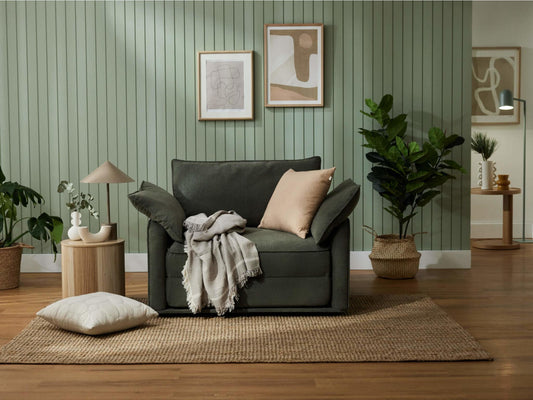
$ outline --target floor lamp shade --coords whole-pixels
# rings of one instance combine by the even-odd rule
[[[499,109],[502,110],[510,110],[514,109],[513,97],[513,93],[509,90],[505,89],[507,90],[503,90],[500,94],[500,104]]]
[[[110,214],[110,206],[109,183],[124,183],[135,181],[109,161],[106,161],[93,171],[87,176],[80,181],[84,183],[106,183],[107,195],[107,208],[108,224],[112,226],[112,231],[110,239],[114,240],[117,238],[116,227],[116,223],[111,223]]]

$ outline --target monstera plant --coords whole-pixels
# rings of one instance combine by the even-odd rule
[[[360,128],[359,133],[365,137],[366,143],[362,146],[372,149],[365,156],[373,164],[367,177],[375,191],[389,203],[384,209],[398,221],[397,235],[383,235],[376,238],[402,243],[402,247],[411,246],[411,259],[417,258],[415,274],[418,269],[418,258],[412,235],[408,235],[410,223],[420,208],[426,206],[434,198],[441,193],[440,187],[449,180],[454,179],[453,170],[466,172],[458,163],[450,158],[452,148],[464,144],[464,138],[455,134],[448,135],[436,126],[428,131],[428,140],[421,143],[407,140],[406,133],[407,129],[406,114],[390,115],[393,104],[393,97],[387,93],[378,104],[370,99],[365,100],[370,112],[360,111],[376,122],[376,129]],[[388,254],[398,255],[401,250],[386,249]],[[374,254],[375,259],[380,254]],[[386,247],[386,243],[380,244]]]
[[[48,215],[45,211],[36,217],[19,217],[18,211],[19,207],[26,207],[44,203],[42,195],[30,188],[15,182],[8,181],[0,167],[0,259],[0,290],[19,286],[18,282],[20,270],[20,259],[23,247],[30,247],[19,242],[28,234],[36,239],[46,241],[51,240],[53,254],[57,254],[57,245],[61,240],[63,228],[63,223],[60,217]]]

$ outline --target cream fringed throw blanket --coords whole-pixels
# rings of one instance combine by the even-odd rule
[[[182,271],[183,277],[183,284],[187,294],[188,306],[193,313],[200,312],[203,307],[212,305],[219,315],[232,311],[238,298],[238,289],[243,287],[248,278],[262,274],[260,267],[258,254],[255,244],[238,233],[243,231],[247,221],[233,211],[219,211],[208,217],[203,213],[188,217],[184,222],[184,226],[188,229],[185,233],[187,260]]]

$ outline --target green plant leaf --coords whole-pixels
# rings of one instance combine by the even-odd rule
[[[0,185],[0,193],[3,193],[9,196],[12,200],[13,204],[17,205],[22,204],[25,208],[30,202],[34,205],[43,203],[44,201],[43,197],[38,193],[32,189],[22,185],[16,182],[5,182]]]
[[[365,155],[368,160],[373,163],[381,163],[385,161],[385,158],[378,153],[376,152],[369,152]]]
[[[387,125],[388,139],[393,140],[397,136],[403,138],[407,128],[407,124],[405,121],[407,114],[400,114],[389,121],[389,124]]]
[[[372,112],[375,112],[377,110],[378,106],[372,99],[368,98],[366,99],[365,100],[365,104],[370,108]],[[367,115],[371,117],[373,116],[366,114]]]
[[[415,141],[409,143],[409,154],[412,155],[417,153],[420,152],[420,147],[417,142],[413,142]]]
[[[63,223],[61,218],[49,215],[43,212],[37,218],[33,217],[29,218],[27,223],[28,227],[28,230],[32,237],[39,240],[47,240],[51,238],[52,242],[59,243],[61,239],[63,228]]]
[[[410,154],[407,159],[409,162],[417,164],[419,163],[423,163],[424,162],[423,158],[427,155],[426,151],[422,150],[423,151],[420,151]]]
[[[409,182],[406,186],[406,191],[407,193],[414,192],[420,189],[425,186],[425,184],[424,182],[416,181],[414,182]]]
[[[426,181],[426,185],[428,189],[430,189],[443,185],[447,180],[455,178],[452,176],[441,172],[438,174],[434,174],[430,179]]]
[[[52,241],[56,243],[60,243],[62,238],[63,228],[63,222],[60,217],[50,216],[52,223],[53,227],[52,230],[50,234]]]
[[[417,206],[422,207],[428,204],[433,198],[439,194],[440,194],[440,191],[436,190],[430,190],[423,193],[417,198],[416,203]]]
[[[424,142],[423,146],[423,150],[425,151],[427,158],[427,160],[424,160],[431,164],[435,164],[437,162],[438,158],[438,154],[434,147],[428,142]]]
[[[434,127],[429,130],[428,134],[430,142],[434,147],[441,150],[444,149],[445,137],[444,133],[443,132],[440,128]]]
[[[392,109],[393,103],[393,96],[389,94],[385,94],[382,98],[378,107],[383,111],[381,112],[388,113]]]
[[[445,138],[444,143],[444,148],[446,149],[450,149],[457,146],[462,145],[465,141],[466,140],[462,137],[454,134]]]
[[[461,171],[462,173],[466,173],[466,170],[459,164],[456,161],[452,160],[443,160],[443,164],[445,164],[448,168]]]
[[[396,141],[396,145],[401,154],[405,157],[408,156],[409,152],[409,151],[403,140],[400,137],[396,136],[395,141]]]
[[[388,121],[388,114],[381,109],[379,108],[374,112],[373,117],[382,127],[386,125]]]
[[[431,173],[430,171],[418,171],[408,175],[407,179],[409,180],[407,181],[413,181],[422,179],[422,180],[432,174]]]
[[[373,166],[371,169],[373,173],[381,179],[386,180],[404,180],[405,178],[399,172],[394,169],[382,166]]]

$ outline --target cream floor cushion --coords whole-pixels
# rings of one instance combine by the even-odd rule
[[[154,317],[159,314],[148,306],[130,298],[106,292],[93,293],[65,298],[49,305],[36,313],[38,316],[63,329],[90,335],[97,335],[119,331],[131,328],[142,324],[150,318]]]

